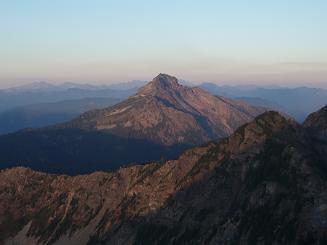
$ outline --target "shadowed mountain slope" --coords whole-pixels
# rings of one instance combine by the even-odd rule
[[[101,170],[104,171],[115,170],[122,166],[137,162],[142,163],[164,159],[174,159],[183,151],[191,146],[182,144],[167,146],[155,143],[145,139],[127,139],[107,133],[95,131],[87,131],[79,129],[48,129],[44,130],[27,130],[15,133],[0,136],[0,169],[18,166],[22,166],[29,167],[35,170],[51,173],[67,174],[72,175],[88,173]]]

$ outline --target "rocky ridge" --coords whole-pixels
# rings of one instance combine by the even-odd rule
[[[326,192],[327,168],[327,151],[316,151],[327,147],[310,134],[307,129],[275,112],[267,112],[240,128],[228,138],[186,151],[178,160],[127,167],[111,173],[100,172],[74,177],[44,174],[24,168],[17,168],[0,171],[0,236],[3,242],[21,242],[35,244],[218,244],[325,244],[327,240],[327,196]]]

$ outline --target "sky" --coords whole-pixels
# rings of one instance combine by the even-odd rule
[[[0,87],[5,87],[39,81],[46,81],[56,83],[64,82],[111,83],[136,79],[149,80],[159,73],[167,73],[182,79],[198,82],[210,81],[222,84],[247,84],[295,86],[299,85],[327,87],[327,0],[321,0],[200,0],[160,0],[21,0],[0,0]]]

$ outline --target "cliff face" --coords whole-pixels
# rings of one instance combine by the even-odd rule
[[[124,168],[112,173],[99,172],[87,175],[73,177],[43,174],[24,168],[17,168],[5,170],[0,173],[0,236],[3,242],[13,242],[54,244],[247,244],[325,244],[327,240],[327,192],[327,155],[322,150],[318,155],[316,150],[327,147],[314,139],[306,128],[274,112],[267,112],[240,128],[228,138],[186,151],[178,160]]]
[[[61,127],[81,128],[83,129],[107,131],[116,135],[131,138],[138,138],[150,140],[159,143],[167,145],[182,143],[197,145],[211,139],[215,139],[225,137],[231,134],[237,128],[262,113],[264,109],[251,106],[245,103],[211,95],[200,88],[191,88],[183,86],[178,83],[176,78],[165,74],[160,74],[150,82],[139,90],[137,94],[117,105],[100,110],[88,112],[68,123],[61,125]]]

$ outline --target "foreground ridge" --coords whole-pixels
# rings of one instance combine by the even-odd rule
[[[98,244],[157,244],[161,243],[184,244],[244,244],[267,243],[298,244],[305,242],[312,244],[324,244],[327,238],[326,229],[327,214],[326,177],[326,155],[316,153],[316,149],[327,146],[318,142],[300,125],[274,112],[267,112],[237,130],[234,134],[218,143],[214,142],[186,151],[178,160],[127,167],[111,173],[100,172],[73,177],[43,174],[24,168],[17,168],[0,171],[0,207],[1,239],[8,242],[23,242],[50,244],[54,243],[63,244],[85,243]]]

